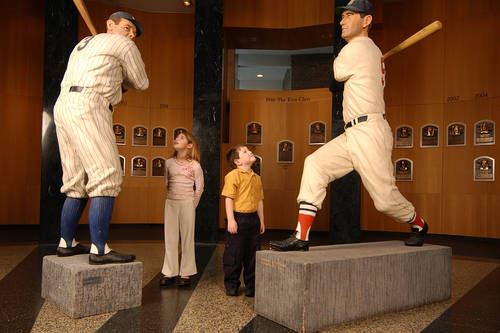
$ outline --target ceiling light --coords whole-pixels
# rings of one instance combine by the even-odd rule
[[[192,5],[192,1],[190,0],[183,0],[183,2],[184,6],[188,7]]]
[[[255,75],[259,78],[261,78],[265,76],[262,74],[259,74]]]

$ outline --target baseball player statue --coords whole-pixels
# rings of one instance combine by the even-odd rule
[[[149,83],[141,55],[133,39],[141,35],[143,31],[142,25],[130,14],[121,11],[112,14],[106,22],[107,32],[84,38],[75,47],[70,56],[66,72],[61,83],[61,91],[54,108],[54,116],[63,172],[63,184],[61,192],[66,194],[61,216],[61,236],[57,252],[57,256],[68,256],[85,253],[89,253],[89,264],[121,263],[135,261],[135,255],[118,253],[110,249],[106,243],[115,199],[119,192],[122,181],[122,171],[112,125],[112,107],[120,102],[123,91],[129,88],[144,90],[148,88]],[[89,197],[91,198],[89,213],[89,225],[91,241],[91,247],[83,246],[75,241],[76,228]]]
[[[297,200],[299,204],[298,224],[295,234],[284,240],[270,242],[271,248],[279,251],[309,250],[308,238],[310,229],[318,209],[320,209],[326,194],[326,185],[354,170],[358,172],[365,187],[373,200],[377,210],[390,216],[399,222],[409,223],[411,227],[411,236],[404,244],[411,246],[423,246],[424,237],[428,230],[428,225],[416,212],[414,206],[402,196],[395,183],[391,156],[393,141],[392,133],[388,123],[385,119],[385,105],[383,97],[385,82],[385,69],[381,51],[368,36],[373,16],[373,5],[367,0],[351,0],[345,7],[339,7],[343,10],[341,19],[342,37],[347,42],[333,62],[334,77],[336,81],[345,82],[343,97],[343,116],[345,123],[345,132],[332,140],[305,159],[300,191]]]

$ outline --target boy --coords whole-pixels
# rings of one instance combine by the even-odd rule
[[[222,196],[226,196],[225,201],[227,221],[226,243],[223,257],[224,275],[224,282],[227,296],[237,296],[240,283],[240,275],[243,264],[244,270],[245,296],[254,298],[255,288],[255,263],[256,251],[260,249],[260,235],[265,232],[263,200],[263,190],[260,176],[253,172],[251,168],[256,159],[252,152],[244,145],[235,145],[226,155],[227,159],[233,170],[226,175]]]

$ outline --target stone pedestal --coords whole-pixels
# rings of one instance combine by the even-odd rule
[[[255,309],[258,314],[298,332],[312,332],[331,325],[363,318],[380,313],[398,311],[437,301],[448,299],[451,294],[451,248],[437,245],[425,245],[421,247],[408,247],[401,241],[380,242],[312,247],[309,252],[292,252],[258,251],[256,262],[256,282]]]
[[[136,262],[121,264],[89,265],[87,254],[68,257],[47,256],[43,257],[42,281],[42,297],[53,302],[58,308],[72,318],[77,318],[141,306],[142,290],[142,280],[143,266],[142,262]]]

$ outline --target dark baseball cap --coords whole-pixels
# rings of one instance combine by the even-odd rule
[[[122,11],[118,11],[110,15],[109,19],[118,18],[122,18],[126,19],[130,21],[135,25],[136,29],[136,37],[139,37],[143,32],[143,28],[140,22],[139,22],[130,14],[126,12]]]
[[[374,12],[374,10],[373,6],[370,1],[366,0],[350,0],[348,4],[345,6],[338,7],[338,9],[343,10],[350,10],[359,13],[371,15],[373,16]]]

